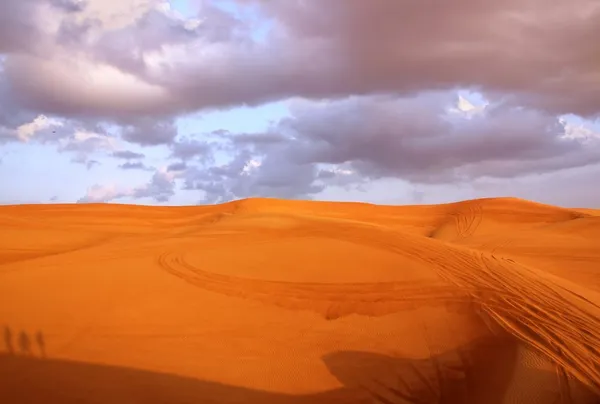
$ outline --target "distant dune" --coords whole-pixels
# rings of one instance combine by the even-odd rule
[[[3,335],[0,354],[0,403],[265,403],[600,403],[600,210],[559,208],[514,198],[491,198],[439,205],[409,206],[381,206],[369,204],[248,199],[218,205],[185,207],[155,207],[105,204],[4,206],[0,208],[0,323]]]

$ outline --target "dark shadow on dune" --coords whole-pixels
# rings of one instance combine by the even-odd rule
[[[15,353],[15,351],[12,338],[12,332],[10,328],[11,327],[5,326],[4,331],[4,338],[5,348],[7,352],[11,355]]]
[[[345,351],[326,355],[323,359],[332,374],[350,390],[361,390],[368,393],[376,403],[437,404],[498,404],[508,402],[517,404],[525,401],[513,401],[516,395],[522,400],[524,396],[509,390],[513,380],[517,355],[517,345],[514,340],[508,337],[494,337],[481,339],[452,351],[445,352],[430,359],[422,360],[412,360],[390,357],[373,353]],[[524,384],[536,383],[543,379],[548,384],[536,384],[538,390],[532,390],[529,394],[528,399],[536,398],[538,403],[600,404],[600,398],[575,380],[559,380],[559,374],[554,372],[530,369]],[[563,382],[563,388],[558,387]]]
[[[25,355],[0,355],[0,403],[5,404],[63,403],[68,404],[105,403],[118,404],[133,403],[196,404],[227,403],[338,404],[342,403],[363,404],[397,404],[502,403],[502,396],[490,396],[489,392],[505,389],[510,380],[515,353],[514,346],[497,339],[485,339],[428,360],[417,360],[390,357],[366,352],[337,352],[326,355],[323,359],[329,370],[343,384],[341,388],[313,394],[297,395],[269,392],[168,374],[129,368],[56,359],[41,360]],[[574,400],[573,403],[598,404],[597,398],[587,395],[586,401]],[[223,366],[235,366],[234,362]]]
[[[37,350],[39,351],[39,357],[32,348],[33,343],[32,339],[26,331],[22,330],[18,334],[13,336],[13,332],[9,326],[4,326],[4,340],[5,350],[8,355],[16,355],[33,357],[46,358],[46,347],[44,333],[40,330],[38,330],[35,335],[35,342],[37,346]],[[14,348],[16,342],[18,345],[18,350]]]
[[[346,351],[329,354],[323,358],[331,373],[346,386],[364,389],[381,403],[434,403],[438,404],[461,403],[486,403],[493,404],[502,402],[502,397],[497,397],[497,401],[489,401],[489,391],[504,391],[509,384],[516,352],[515,345],[497,338],[477,341],[469,345],[450,352],[445,352],[430,359],[414,360],[390,357],[372,353]]]
[[[41,360],[27,356],[17,355],[0,355],[0,403],[5,404],[35,404],[39,403],[84,404],[90,403],[125,404],[159,403],[163,404],[260,403],[292,404],[335,403],[355,403],[366,404],[374,402],[365,395],[345,388],[307,395],[293,395],[263,391],[174,375],[129,368],[54,359]],[[235,366],[234,362],[223,366]]]
[[[35,336],[36,342],[42,358],[46,358],[45,339],[42,331],[38,331]]]
[[[25,331],[21,331],[19,334],[18,340],[20,353],[24,355],[31,356],[33,355],[31,348],[31,340],[29,336]]]

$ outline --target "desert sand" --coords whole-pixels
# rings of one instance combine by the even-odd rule
[[[74,205],[24,205],[0,207],[0,325],[3,335],[0,347],[0,403],[545,403],[598,403],[600,390],[600,210],[559,208],[514,198],[494,198],[439,205],[409,206],[381,206],[368,204],[247,199],[213,206],[159,207],[106,204]]]

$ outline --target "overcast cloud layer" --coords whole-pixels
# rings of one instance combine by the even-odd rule
[[[15,150],[32,159],[48,159],[46,176],[74,178],[76,174],[49,162],[57,153],[87,180],[76,196],[52,198],[64,202],[210,203],[254,196],[356,200],[405,203],[436,202],[479,196],[515,195],[551,203],[600,207],[600,188],[595,184],[600,168],[600,2],[593,0],[550,2],[546,0],[452,0],[441,2],[394,0],[177,1],[141,0],[3,0],[0,4],[0,150]],[[197,117],[243,106],[254,107],[281,101],[288,110],[283,116],[273,116],[261,130],[249,130],[232,115],[220,127],[207,130]],[[21,197],[13,181],[21,171],[0,161],[0,179],[13,200]],[[66,180],[53,195],[73,195],[73,184]],[[39,194],[39,203],[50,198]],[[193,122],[184,130],[182,121]]]

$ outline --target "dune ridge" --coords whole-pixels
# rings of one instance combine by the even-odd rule
[[[208,206],[166,207],[100,204],[82,205],[20,205],[0,207],[0,292],[6,304],[0,305],[0,323],[19,328],[44,327],[50,338],[47,347],[60,360],[73,360],[137,368],[288,394],[307,394],[340,388],[340,383],[352,391],[338,402],[544,402],[549,397],[566,402],[592,403],[600,394],[600,233],[599,210],[562,208],[514,198],[488,198],[440,205],[382,206],[372,204],[302,201],[255,198]],[[365,354],[333,354],[342,350],[411,358],[409,373],[393,359],[396,382],[378,371],[372,388],[353,381],[363,376],[343,369],[360,369],[360,361],[388,361]],[[149,336],[165,325],[174,330],[180,345],[167,345]],[[535,368],[545,372],[539,386],[525,387],[521,376]],[[482,346],[507,346],[511,354],[488,361]],[[113,330],[140,335],[129,338],[141,346],[132,350]],[[448,362],[441,367],[420,365],[416,374],[414,368],[414,360]],[[225,364],[226,358],[246,358],[235,370]],[[464,350],[480,338],[509,342],[480,344]],[[212,346],[212,350],[189,354],[199,347]],[[22,366],[14,361],[0,361],[8,367]],[[488,379],[473,374],[489,372]]]

